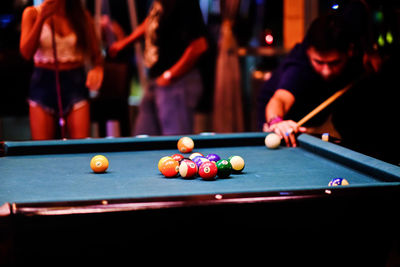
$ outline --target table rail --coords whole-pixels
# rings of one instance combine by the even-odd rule
[[[130,212],[144,210],[155,210],[176,208],[199,207],[208,207],[224,205],[260,204],[289,203],[293,203],[317,199],[319,203],[322,200],[335,201],[349,198],[350,202],[356,195],[359,200],[363,198],[368,199],[372,197],[378,202],[382,199],[396,199],[400,201],[400,184],[395,185],[378,187],[374,186],[321,189],[286,191],[254,192],[248,193],[235,193],[183,196],[157,197],[141,198],[119,199],[77,201],[63,202],[20,203],[15,203],[9,204],[9,215],[36,216],[48,216],[67,215],[90,214],[125,212]]]
[[[80,153],[99,152],[122,151],[133,151],[171,149],[176,149],[178,140],[183,136],[152,136],[150,137],[133,137],[102,139],[95,139],[57,140],[35,141],[25,141],[3,142],[0,145],[0,156],[13,156],[26,155],[49,154]],[[267,133],[253,132],[255,133],[217,134],[211,133],[204,135],[187,135],[194,140],[196,148],[213,147],[246,146],[251,146],[264,145],[264,139]]]

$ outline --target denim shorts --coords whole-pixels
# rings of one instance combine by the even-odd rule
[[[57,92],[55,82],[55,71],[53,70],[35,67],[33,73],[31,80],[29,96],[29,101],[39,105],[45,110],[53,114],[57,114],[59,110]],[[86,79],[86,74],[84,68],[76,68],[76,69],[61,71],[59,73],[63,114],[68,114],[72,109],[74,105],[84,100],[89,100],[89,92],[85,85]]]

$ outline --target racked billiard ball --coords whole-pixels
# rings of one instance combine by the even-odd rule
[[[91,158],[90,165],[91,169],[96,173],[102,173],[106,171],[109,166],[109,164],[108,160],[105,156],[101,155],[97,155]]]
[[[161,171],[164,176],[168,178],[174,177],[178,174],[179,170],[179,163],[175,160],[171,158],[172,159],[168,159],[162,163],[161,167]]]
[[[192,153],[189,157],[190,160],[193,160],[195,157],[200,156],[204,157],[204,155],[198,152],[196,152]]]
[[[170,157],[179,162],[184,159],[184,156],[180,154],[175,154]]]
[[[158,168],[160,172],[162,172],[162,168],[161,170],[162,165],[166,160],[171,159],[173,158],[169,156],[165,156],[161,158],[158,163]]]
[[[194,146],[194,141],[189,137],[183,137],[181,138],[180,138],[177,144],[177,146],[178,150],[182,153],[189,153],[193,150]]]
[[[216,164],[218,171],[217,173],[218,177],[225,178],[229,177],[232,171],[232,167],[229,161],[225,159],[218,160]]]
[[[204,180],[214,180],[215,176],[216,177],[218,170],[216,165],[215,162],[213,162],[207,161],[200,165],[199,172],[200,177]]]
[[[196,164],[199,169],[200,167],[204,162],[206,162],[210,161],[203,156],[196,156],[192,161]]]
[[[221,159],[219,155],[215,154],[209,154],[205,157],[210,161],[212,161],[217,162]]]
[[[179,169],[179,174],[184,178],[192,178],[196,176],[197,172],[198,169],[196,164],[193,161],[184,159],[181,163]]]
[[[232,171],[235,173],[241,173],[245,166],[245,162],[243,158],[239,156],[235,155],[234,156],[230,156],[228,159],[232,167]]]

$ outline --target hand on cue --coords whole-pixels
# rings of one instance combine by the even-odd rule
[[[296,137],[295,135],[299,133],[303,133],[307,131],[305,127],[300,127],[297,123],[292,120],[285,120],[274,124],[269,127],[265,128],[264,131],[273,132],[274,132],[284,139],[285,142],[287,147],[297,147]]]
[[[298,122],[297,123],[291,120],[285,120],[266,127],[264,127],[264,131],[272,131],[281,136],[285,140],[286,146],[291,147],[289,146],[295,147],[297,146],[296,139],[296,133],[302,133],[306,132],[306,128],[301,126],[320,112],[340,97],[350,89],[354,85],[351,83],[345,87],[334,94],[318,106]]]

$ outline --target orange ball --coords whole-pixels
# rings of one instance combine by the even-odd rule
[[[168,159],[162,163],[161,167],[161,171],[164,176],[168,178],[174,177],[178,174],[179,170],[179,164],[176,160],[172,159]]]
[[[90,164],[91,169],[96,173],[102,173],[106,171],[109,166],[109,164],[108,160],[105,156],[101,155],[96,155],[91,159]]]
[[[171,159],[173,158],[169,156],[165,156],[161,158],[158,163],[158,168],[161,173],[162,173],[162,166],[164,162],[170,159]]]
[[[194,148],[194,141],[189,137],[183,137],[181,138],[180,138],[177,144],[178,150],[182,153],[190,153]]]

